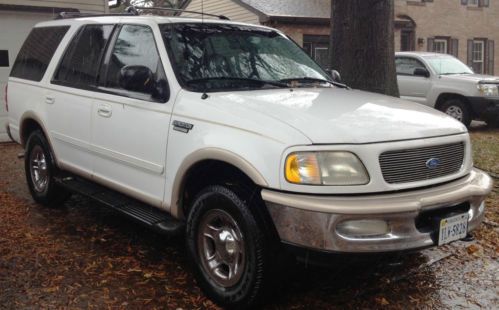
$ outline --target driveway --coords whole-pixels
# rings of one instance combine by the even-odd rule
[[[211,309],[217,307],[207,299],[197,287],[190,271],[182,238],[170,239],[157,234],[82,197],[75,195],[60,209],[48,209],[34,203],[28,192],[24,176],[23,161],[15,156],[23,150],[16,144],[1,144],[0,149],[0,309],[47,308]],[[498,171],[492,171],[496,178],[494,192],[487,201],[488,207],[485,222],[475,234],[477,240],[470,242],[458,242],[445,246],[420,252],[371,257],[341,256],[332,258],[335,267],[319,268],[302,265],[291,266],[289,273],[266,307],[272,309],[441,308],[495,308],[499,303],[499,204]],[[479,129],[471,135],[477,147],[475,164],[494,170],[499,163],[499,131],[492,132]]]

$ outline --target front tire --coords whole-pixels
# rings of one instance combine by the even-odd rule
[[[56,183],[54,178],[57,171],[49,145],[43,133],[39,130],[36,130],[29,135],[26,145],[25,162],[25,170],[26,178],[30,192],[34,200],[42,205],[54,207],[63,203],[70,195],[70,194]]]
[[[251,202],[243,200],[241,196],[226,186],[216,185],[205,188],[200,192],[194,200],[188,216],[186,240],[187,246],[197,281],[207,296],[221,306],[238,309],[251,307],[260,303],[267,290],[267,284],[269,279],[270,263],[269,247],[271,238],[267,237],[252,209]]]
[[[464,124],[467,128],[470,126],[472,119],[470,110],[466,103],[461,100],[457,99],[449,99],[441,105],[440,110]]]

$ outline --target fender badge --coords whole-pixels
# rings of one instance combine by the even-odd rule
[[[182,122],[180,121],[174,120],[173,123],[173,129],[180,132],[187,133],[191,130],[193,129],[194,125],[189,123]]]

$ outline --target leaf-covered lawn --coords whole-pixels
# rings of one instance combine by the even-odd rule
[[[18,145],[0,145],[0,309],[213,309],[218,308],[203,295],[197,286],[188,265],[182,239],[170,239],[162,237],[96,205],[91,201],[76,195],[60,209],[46,209],[32,202],[24,178],[23,161],[15,157],[21,150]],[[419,308],[423,309],[464,307],[469,308],[494,308],[498,304],[499,208],[499,132],[479,128],[471,132],[476,166],[495,175],[495,189],[487,201],[486,218],[483,225],[475,232],[476,241],[472,243],[458,242],[442,247],[415,253],[405,253],[358,262],[346,256],[338,256],[336,268],[331,269],[292,267],[275,295],[268,299],[268,309],[386,309]]]

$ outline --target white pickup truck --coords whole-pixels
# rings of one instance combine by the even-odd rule
[[[60,205],[72,191],[88,196],[161,232],[184,233],[198,282],[208,296],[223,306],[245,308],[261,302],[280,263],[278,259],[290,248],[300,258],[311,253],[366,253],[410,250],[440,245],[463,238],[481,223],[484,213],[484,201],[491,189],[492,181],[485,173],[473,167],[470,139],[465,126],[447,115],[428,107],[391,97],[351,89],[333,81],[302,49],[280,32],[270,28],[227,21],[121,15],[70,18],[40,23],[30,33],[15,62],[8,84],[7,101],[9,116],[8,130],[12,138],[24,147],[27,184],[34,199],[43,205]]]
[[[445,54],[421,52],[398,52],[396,56],[396,66],[399,90],[402,98],[433,107],[446,113],[460,121],[468,127],[472,120],[482,120],[493,126],[499,125],[499,77],[486,75],[474,74],[470,68],[453,56]]]

